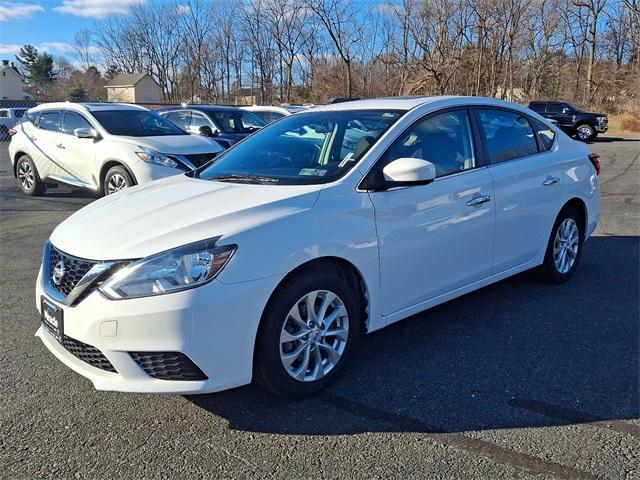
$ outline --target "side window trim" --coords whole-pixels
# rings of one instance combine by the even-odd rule
[[[515,110],[498,106],[486,105],[476,105],[473,107],[474,113],[474,117],[476,120],[480,129],[483,148],[483,156],[486,157],[486,165],[488,166],[526,159],[545,153],[551,150],[555,144],[557,138],[557,134],[555,135],[554,140],[550,148],[547,151],[541,141],[538,134],[531,121],[531,117],[525,113]],[[484,134],[479,116],[479,110],[493,110],[504,111],[513,114],[519,115],[525,118],[533,132],[537,148],[537,152],[533,154],[523,156],[499,162],[493,162],[491,159],[486,142],[486,137]]]
[[[383,159],[390,149],[394,146],[395,142],[417,125],[435,116],[451,112],[462,111],[467,113],[471,134],[470,139],[471,147],[475,162],[475,166],[466,170],[441,176],[434,180],[444,179],[451,176],[476,170],[484,166],[484,152],[479,147],[478,141],[481,136],[477,125],[475,125],[474,106],[465,105],[457,106],[447,107],[427,113],[413,122],[392,139],[390,143],[387,147],[379,156],[371,167],[367,172],[359,183],[357,189],[363,191],[370,191],[371,189],[368,184],[376,174]]]

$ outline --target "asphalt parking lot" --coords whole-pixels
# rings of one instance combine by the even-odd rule
[[[596,235],[586,243],[580,267],[571,281],[559,286],[542,285],[529,272],[463,297],[364,338],[344,376],[326,392],[311,400],[291,401],[272,396],[253,385],[218,394],[198,396],[148,396],[95,391],[90,382],[59,363],[33,335],[39,325],[34,298],[34,285],[43,244],[54,227],[77,209],[94,200],[89,194],[66,188],[50,189],[44,198],[30,198],[22,195],[12,174],[4,143],[0,145],[0,472],[1,478],[392,478],[588,478],[625,479],[640,478],[639,334],[640,138],[603,137],[590,147],[602,157],[603,218]]]

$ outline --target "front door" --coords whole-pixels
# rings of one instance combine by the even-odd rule
[[[389,315],[490,276],[492,269],[495,209],[493,198],[493,180],[487,168],[479,165],[474,145],[469,111],[462,109],[432,114],[414,124],[397,139],[374,167],[373,174],[395,159],[409,157],[428,160],[436,166],[437,177],[431,184],[393,189],[386,191],[369,192],[374,208],[379,245],[383,314]]]

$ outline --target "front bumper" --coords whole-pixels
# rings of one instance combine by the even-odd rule
[[[109,361],[118,373],[113,373],[95,367],[73,355],[42,325],[36,334],[48,349],[63,363],[92,382],[96,389],[146,393],[178,393],[183,394],[215,392],[250,383],[252,376],[253,351],[258,324],[267,301],[279,279],[275,277],[230,285],[215,280],[207,285],[186,291],[154,297],[111,301],[95,290],[74,307],[64,306],[44,293],[41,268],[36,287],[36,305],[40,312],[40,299],[42,295],[63,310],[65,336],[98,349]],[[161,380],[148,375],[132,357],[129,352],[182,352],[207,375],[208,380]]]

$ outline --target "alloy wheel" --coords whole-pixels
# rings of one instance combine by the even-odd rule
[[[31,165],[28,161],[24,161],[19,164],[18,170],[18,177],[19,181],[25,190],[30,190],[35,182],[35,174]]]
[[[340,360],[345,350],[349,336],[349,320],[347,310],[342,300],[335,294],[326,290],[316,290],[305,295],[292,306],[282,327],[280,338],[280,355],[283,366],[289,375],[298,381],[307,382],[312,382],[320,379],[333,370]]]
[[[579,233],[577,224],[573,218],[566,218],[560,225],[556,233],[554,244],[554,263],[559,273],[564,274],[570,271],[576,262],[579,245]]]
[[[127,181],[124,176],[119,173],[114,173],[109,179],[107,185],[107,193],[108,195],[124,189],[128,187]]]

